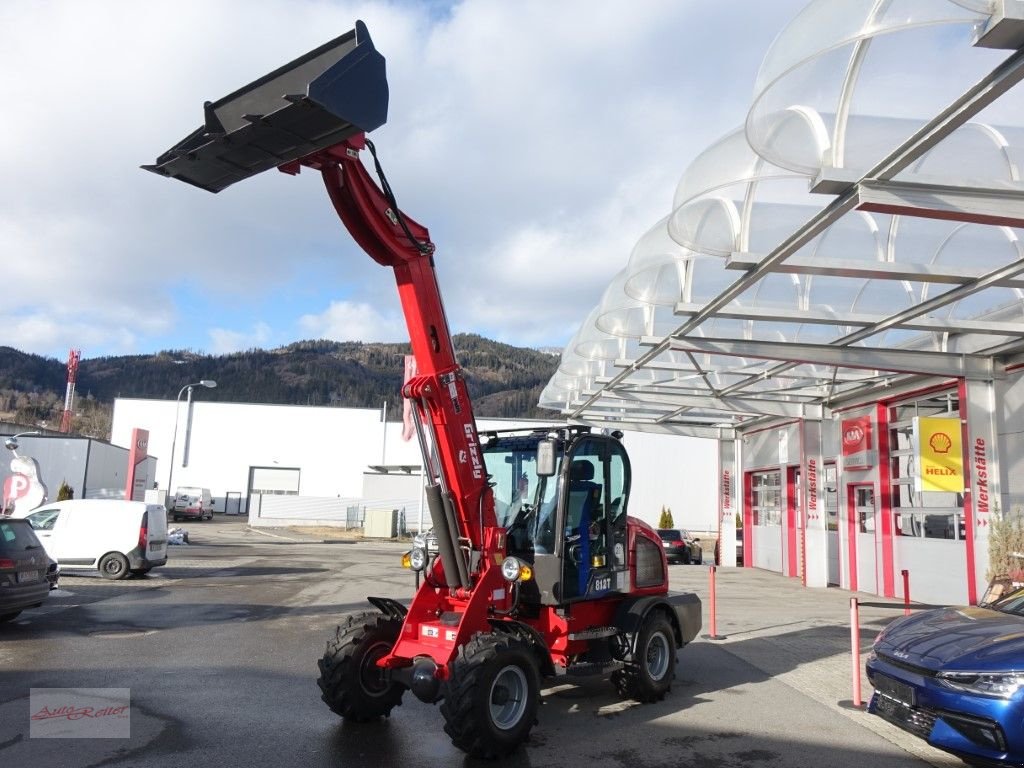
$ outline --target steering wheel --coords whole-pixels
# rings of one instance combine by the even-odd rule
[[[524,502],[521,505],[513,521],[506,529],[506,534],[510,536],[512,532],[519,527],[524,526],[526,522],[534,512],[534,506]]]

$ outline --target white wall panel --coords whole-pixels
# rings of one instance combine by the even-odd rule
[[[181,467],[187,423],[186,402],[181,402],[173,482],[175,486],[191,485],[209,488],[216,499],[231,491],[246,493],[250,466],[300,467],[302,496],[356,498],[364,496],[364,474],[369,466],[383,464],[422,464],[418,440],[403,441],[401,422],[388,422],[386,436],[378,409],[361,409],[204,402],[197,388],[192,412],[188,467]],[[634,473],[629,513],[656,525],[662,504],[671,507],[677,524],[699,530],[717,530],[716,441],[629,431],[624,438]],[[149,453],[159,459],[156,476],[162,489],[166,489],[175,418],[175,402],[119,398],[115,402],[111,442],[128,446],[133,427],[150,430]],[[480,431],[551,422],[482,419],[478,423]]]
[[[780,526],[752,526],[753,538],[752,542],[753,552],[753,566],[781,573],[783,568],[782,533],[784,529]]]
[[[966,571],[966,550],[964,542],[899,536],[895,538],[895,589],[898,597],[903,597],[903,584],[901,570],[909,570],[911,600],[920,603],[961,605],[968,602]]]
[[[718,494],[717,441],[698,438],[635,432],[626,432],[623,441],[629,455],[632,471],[632,486],[628,510],[630,514],[656,526],[663,505],[671,509],[675,525],[700,531],[718,531],[717,516]]]

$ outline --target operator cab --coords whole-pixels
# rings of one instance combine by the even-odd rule
[[[528,604],[562,604],[576,600],[597,598],[611,592],[629,590],[626,514],[630,482],[630,464],[618,435],[593,434],[587,427],[563,427],[510,434],[497,432],[483,433],[484,456],[492,488],[498,525],[506,529],[508,553],[534,565],[535,580],[525,588],[521,599]]]

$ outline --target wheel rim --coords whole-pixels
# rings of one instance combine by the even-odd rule
[[[519,723],[527,708],[529,688],[525,672],[519,667],[515,665],[510,665],[503,668],[496,676],[490,690],[489,701],[491,720],[498,729],[509,730]]]
[[[668,671],[670,660],[670,650],[668,641],[664,633],[658,632],[651,637],[648,643],[645,656],[646,669],[650,678],[657,681],[662,679]]]
[[[114,575],[120,574],[123,570],[122,563],[116,558],[110,558],[105,562],[104,570],[107,574]]]
[[[367,695],[377,697],[382,695],[388,690],[389,684],[385,670],[376,665],[377,660],[386,655],[390,649],[390,644],[383,642],[379,642],[369,647],[363,657],[359,672],[360,686]]]

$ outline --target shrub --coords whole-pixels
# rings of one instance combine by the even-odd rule
[[[989,533],[989,566],[985,577],[990,581],[1002,577],[1007,577],[1014,582],[1024,582],[1024,558],[1016,555],[1024,555],[1024,509],[1017,507],[1007,514],[993,513]]]
[[[74,498],[74,489],[68,485],[65,478],[62,482],[58,490],[56,501],[60,501],[69,500]]]

